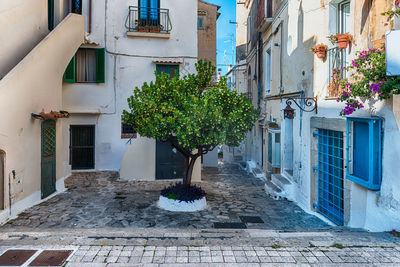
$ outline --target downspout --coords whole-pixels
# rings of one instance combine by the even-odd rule
[[[89,18],[88,18],[89,20],[88,31],[90,35],[92,31],[92,0],[89,0]]]

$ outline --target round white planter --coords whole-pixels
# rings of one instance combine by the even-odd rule
[[[169,199],[161,195],[158,202],[158,206],[163,209],[170,211],[188,212],[192,212],[199,211],[207,208],[206,198],[204,197],[200,199],[196,200],[192,202],[188,202],[171,199]]]

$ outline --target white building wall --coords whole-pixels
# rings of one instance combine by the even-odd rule
[[[328,62],[324,62],[309,52],[309,48],[315,44],[323,42],[330,45],[327,35],[336,33],[336,24],[333,17],[336,13],[334,6],[327,4],[323,6],[312,1],[306,1],[288,0],[288,9],[283,11],[264,34],[264,46],[271,45],[272,55],[272,70],[271,95],[277,94],[279,85],[279,49],[283,49],[283,81],[284,93],[299,91],[304,91],[305,96],[318,96],[318,114],[302,112],[294,105],[296,115],[293,121],[293,177],[288,176],[284,170],[287,157],[285,149],[286,122],[283,118],[283,110],[286,105],[285,101],[276,100],[268,101],[266,108],[267,120],[271,116],[276,119],[281,128],[281,164],[281,172],[295,184],[296,190],[291,198],[308,212],[316,214],[317,194],[317,175],[313,171],[313,167],[318,167],[313,150],[317,140],[312,136],[315,128],[311,128],[311,117],[341,120],[346,119],[338,115],[345,103],[338,103],[335,98],[327,98]],[[356,112],[351,116],[360,117],[378,116],[384,118],[382,181],[381,191],[374,192],[356,184],[345,178],[345,224],[352,227],[359,227],[374,231],[385,231],[395,229],[400,230],[400,200],[398,176],[400,166],[396,164],[400,149],[400,132],[393,111],[392,100],[379,101],[361,111]],[[353,20],[351,23],[352,31],[356,38],[357,47],[353,47],[349,57],[353,59],[355,52],[369,47],[366,29],[360,37],[361,10],[356,6],[360,2],[351,1],[351,12]],[[284,19],[284,40],[280,41],[280,33],[270,36],[270,32],[277,29],[280,19]],[[273,47],[275,43],[282,44],[282,47]],[[331,1],[332,5],[341,1]],[[341,130],[346,134],[346,127]]]
[[[106,80],[104,84],[83,83],[63,84],[63,108],[75,114],[69,119],[69,124],[96,124],[95,168],[99,170],[119,170],[124,152],[130,146],[129,139],[121,139],[121,118],[123,109],[128,109],[127,98],[132,95],[134,88],[142,86],[144,82],[149,82],[155,79],[154,73],[156,69],[155,61],[162,59],[183,62],[180,66],[180,76],[194,72],[197,59],[197,0],[160,0],[161,8],[168,8],[172,26],[172,30],[168,39],[132,37],[127,37],[125,22],[129,6],[137,6],[137,1],[119,1],[97,0],[93,3],[92,18],[92,33],[88,35],[86,46],[106,47]],[[63,130],[68,132],[68,126]],[[132,145],[136,142],[133,138]]]
[[[71,14],[64,20],[51,32],[0,81],[0,149],[5,152],[6,161],[4,175],[4,192],[0,192],[0,196],[4,198],[5,208],[0,214],[0,224],[8,218],[16,215],[23,210],[41,201],[41,121],[31,117],[31,113],[49,112],[61,110],[62,84],[62,76],[69,61],[69,56],[73,55],[84,39],[84,19],[81,15]],[[56,125],[56,188],[58,192],[65,190],[63,180],[70,175],[70,168],[64,152],[66,145],[62,128],[65,122],[63,119],[58,119]]]

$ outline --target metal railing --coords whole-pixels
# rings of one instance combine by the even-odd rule
[[[172,26],[169,15],[169,9],[159,8],[138,7],[134,6],[130,6],[128,15],[126,19],[125,26],[129,31],[147,32],[160,33],[168,33],[172,30]]]
[[[346,66],[346,50],[342,50],[337,47],[328,50],[327,54],[327,58],[329,67],[328,78],[328,90],[329,96],[336,97],[338,96],[341,90],[339,82],[342,79],[346,78],[347,76],[346,70],[342,69]]]

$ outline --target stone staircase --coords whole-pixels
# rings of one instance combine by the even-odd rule
[[[295,185],[288,179],[283,175],[281,174],[272,174],[266,179],[265,188],[266,193],[275,199],[286,199],[293,200],[293,198],[295,191]]]

